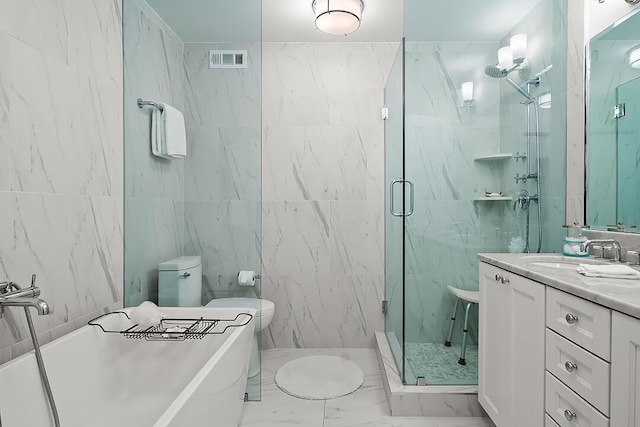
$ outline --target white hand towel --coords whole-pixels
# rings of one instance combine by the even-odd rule
[[[171,158],[182,158],[186,156],[187,152],[187,146],[185,124],[183,114],[171,105],[164,103],[160,103],[163,107],[162,115],[163,119],[164,141],[163,153]]]
[[[151,142],[152,154],[158,157],[169,159],[171,159],[171,156],[167,155],[164,148],[165,135],[164,128],[162,112],[158,108],[153,108],[152,112],[151,125]]]
[[[640,279],[640,272],[637,271],[626,265],[600,265],[580,264],[577,268],[577,272],[585,276],[591,277],[615,278],[620,279]]]

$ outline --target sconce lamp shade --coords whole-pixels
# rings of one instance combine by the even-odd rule
[[[633,68],[639,69],[640,67],[640,45],[630,52],[629,57],[629,65]]]
[[[355,31],[359,28],[362,16],[362,12],[364,7],[362,0],[313,0],[312,6],[315,16],[315,23],[317,28],[323,32],[334,35],[346,35]]]
[[[503,70],[507,70],[513,68],[513,54],[510,46],[504,46],[498,50],[498,59],[499,67]]]
[[[510,46],[513,57],[513,61],[516,63],[520,63],[523,62],[526,56],[527,38],[527,34],[523,33],[514,35],[510,39]]]
[[[473,103],[473,95],[474,83],[472,82],[464,82],[461,86],[462,99],[465,104],[468,104]]]
[[[538,98],[538,103],[539,107],[543,109],[547,109],[551,108],[551,94],[552,93],[548,92],[543,94]]]

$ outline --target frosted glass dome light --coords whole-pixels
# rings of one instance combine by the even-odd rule
[[[316,17],[315,22],[316,26],[319,30],[328,34],[337,35],[346,35],[355,31],[359,28],[361,21],[364,5],[362,0],[313,0],[312,4],[312,8]]]

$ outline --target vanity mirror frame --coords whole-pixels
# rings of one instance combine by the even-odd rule
[[[633,178],[634,185],[629,186],[629,177],[638,177],[634,164],[640,160],[640,151],[636,156],[636,161],[627,169],[627,181],[621,180],[620,156],[629,159],[619,149],[626,143],[620,139],[619,118],[614,118],[614,107],[619,104],[619,94],[625,94],[623,86],[636,82],[633,93],[640,93],[640,69],[632,68],[629,63],[629,52],[640,45],[640,25],[629,27],[638,34],[631,39],[625,33],[632,20],[640,20],[640,7],[637,7],[611,25],[589,39],[585,45],[585,96],[586,116],[585,130],[584,219],[594,230],[640,233],[640,180]],[[634,128],[637,133],[631,138],[640,142],[640,120]],[[640,105],[626,111],[640,117]],[[633,198],[628,197],[630,188],[635,189]],[[622,187],[619,182],[627,182]],[[600,49],[595,49],[600,43]]]

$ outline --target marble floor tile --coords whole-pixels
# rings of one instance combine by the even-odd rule
[[[262,401],[245,403],[240,427],[258,426],[265,427],[298,426],[329,427],[354,427],[361,426],[384,427],[494,427],[488,418],[473,418],[397,417],[390,417],[374,349],[356,349],[334,348],[332,349],[270,349],[262,352]],[[326,354],[345,358],[358,364],[365,374],[365,381],[362,387],[352,394],[335,399],[313,401],[295,398],[284,393],[277,386],[274,380],[275,374],[280,367],[289,361],[302,357],[319,354]]]

